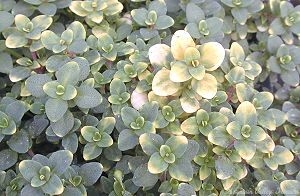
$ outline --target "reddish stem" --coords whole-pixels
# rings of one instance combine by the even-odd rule
[[[28,152],[27,152],[29,156],[33,157],[35,155],[33,151],[31,150],[33,149],[29,149]]]
[[[39,64],[40,66],[40,67],[35,69],[34,71],[39,74],[41,74],[45,73],[45,68]],[[37,61],[38,60],[37,53],[35,52],[31,52],[31,54],[33,61]]]
[[[225,148],[228,149],[229,149],[233,147],[234,145],[235,140],[234,140]]]
[[[31,52],[32,59],[35,61],[36,59],[37,61],[37,56],[36,52]]]
[[[231,101],[231,100],[234,95],[235,87],[234,86],[230,86],[227,90],[226,93],[228,97],[227,100],[228,102]]]
[[[112,69],[113,65],[113,61],[106,61],[106,64],[108,69]]]

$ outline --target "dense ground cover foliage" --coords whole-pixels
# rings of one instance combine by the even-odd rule
[[[299,81],[300,65],[300,7],[294,2],[282,0],[94,0],[81,1],[61,0],[0,0],[0,195],[15,196],[30,196],[57,195],[67,196],[98,195],[120,196],[141,195],[153,195],[169,196],[254,194],[267,195],[300,195],[300,93]]]

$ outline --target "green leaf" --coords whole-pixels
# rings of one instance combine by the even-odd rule
[[[210,176],[212,171],[211,168],[207,167],[209,166],[203,165],[202,165],[199,170],[199,176],[200,180],[204,180],[209,176]]]
[[[29,68],[25,67],[15,67],[10,71],[9,76],[10,80],[13,82],[17,82],[22,80],[30,76],[31,72],[31,70]]]
[[[101,119],[97,127],[100,130],[105,132],[109,134],[111,134],[115,126],[116,121],[114,117],[105,117]]]
[[[255,141],[253,142],[260,141],[261,141],[265,139],[267,135],[263,129],[261,127],[257,126],[252,126],[251,129],[250,137],[247,139],[250,141]]]
[[[222,63],[224,61],[225,55],[225,50],[221,44],[217,42],[210,42],[200,45],[199,49],[200,53],[200,64],[204,66],[207,71],[213,71],[217,69]]]
[[[181,123],[181,128],[183,132],[193,135],[198,135],[200,133],[199,130],[197,122],[195,117],[191,117],[185,120]]]
[[[131,130],[127,129],[121,131],[118,140],[118,146],[121,151],[123,151],[128,150],[133,148],[139,143],[139,139],[137,135]]]
[[[198,49],[194,47],[190,47],[186,48],[186,49],[184,53],[184,60],[187,65],[193,66],[197,66],[201,63],[199,61],[200,57],[200,53]],[[192,62],[195,61],[197,62]]]
[[[216,112],[211,112],[209,115],[209,123],[213,128],[224,125],[228,124],[228,118],[223,114]]]
[[[236,85],[236,90],[237,96],[240,102],[249,101],[251,101],[252,100],[254,95],[255,95],[255,90],[251,87],[249,85],[242,83],[240,83]]]
[[[173,154],[178,158],[182,157],[186,150],[188,145],[188,141],[186,137],[184,136],[171,136],[166,142],[165,144],[170,147]]]
[[[53,174],[50,178],[48,182],[47,180],[47,183],[42,186],[41,187],[41,188],[44,192],[45,193],[52,195],[57,195],[61,194],[64,190],[64,187],[62,182],[60,178],[55,174]]]
[[[174,101],[170,101],[168,104],[168,107],[169,105],[172,109],[173,114],[174,113],[176,117],[181,115],[184,112],[180,104],[180,100],[172,100]]]
[[[237,151],[242,158],[246,160],[248,160],[252,159],[255,154],[256,150],[256,146],[255,143],[245,140],[237,140],[234,142],[234,146]]]
[[[116,41],[120,41],[125,39],[132,31],[132,25],[128,24],[123,24],[117,28],[116,32],[117,36]]]
[[[272,54],[276,54],[277,51],[281,44],[282,46],[283,42],[282,39],[278,36],[274,35],[270,35],[268,38],[267,43],[267,47],[268,51]]]
[[[296,180],[285,180],[280,183],[280,188],[281,190],[286,196],[291,195],[298,195],[300,192],[300,182]]]
[[[121,114],[122,120],[125,125],[125,126],[130,127],[130,124],[136,120],[137,118],[141,116],[139,112],[136,110],[130,107],[123,107],[121,110]]]
[[[191,2],[187,4],[186,9],[186,18],[189,23],[197,23],[201,20],[205,19],[205,16],[203,11],[199,6],[198,7],[195,3]]]
[[[157,103],[158,102],[147,102],[149,103],[145,103],[139,110],[140,115],[145,118],[143,119],[146,121],[153,122],[156,118],[158,114],[158,110],[159,106]]]
[[[18,153],[12,150],[8,149],[5,149],[0,151],[0,170],[4,170],[3,171],[15,165],[18,160]]]
[[[148,7],[149,11],[153,10],[154,11],[156,12],[158,16],[163,15],[165,15],[167,12],[167,7],[164,1],[154,1],[150,2],[150,3]]]
[[[299,119],[300,110],[296,109],[297,108],[293,108],[289,110],[288,110],[286,114],[287,120],[289,122],[296,126],[300,126],[300,117]]]
[[[10,55],[6,53],[0,53],[0,72],[2,73],[9,74],[10,72],[13,68],[13,63],[12,59]]]
[[[85,126],[81,129],[81,133],[83,137],[83,138],[89,142],[94,142],[93,138],[95,133],[100,131],[96,128],[92,126]]]
[[[57,10],[57,8],[55,4],[49,3],[45,3],[41,4],[38,8],[38,10],[42,13],[46,15],[51,16],[55,15],[55,14]]]
[[[240,122],[241,125],[245,125],[247,124],[251,126],[252,125],[256,125],[257,121],[257,115],[256,110],[254,106],[251,102],[247,101],[243,101],[238,107],[236,111],[236,118],[238,122]]]
[[[40,187],[46,183],[46,181],[44,180],[40,180],[39,176],[37,175],[33,177],[31,181],[31,186],[36,187]]]
[[[273,56],[271,56],[267,61],[267,65],[269,66],[271,71],[277,73],[281,73],[281,68],[278,61],[277,62],[277,58]]]
[[[79,81],[83,81],[84,80],[89,76],[90,70],[90,64],[88,60],[89,59],[87,59],[83,57],[75,57],[77,58],[73,58],[72,61],[76,62],[79,66],[80,70],[79,79]]]
[[[194,79],[192,79],[191,85],[193,90],[199,95],[207,99],[211,99],[216,95],[217,91],[217,81],[215,77],[213,75],[206,73],[203,78],[203,79],[199,81]]]
[[[171,47],[165,44],[156,44],[152,46],[149,49],[148,53],[149,59],[152,65],[156,66],[165,67],[170,64],[170,63],[173,59],[171,52]]]
[[[139,142],[143,150],[146,154],[150,156],[151,155],[156,152],[158,152],[161,145],[163,145],[164,142],[162,137],[160,135],[151,133],[143,133],[139,138]]]
[[[282,18],[287,16],[289,13],[293,11],[294,6],[289,2],[280,2],[279,6],[280,8],[280,15]]]
[[[177,180],[187,182],[192,180],[193,176],[193,169],[190,161],[183,158],[175,160],[175,163],[171,164],[168,169],[171,177],[177,179]]]
[[[169,123],[169,121],[167,121],[161,111],[158,111],[158,114],[156,120],[155,119],[154,124],[155,128],[165,128]]]
[[[49,30],[45,30],[47,31],[43,31],[41,35],[41,41],[45,48],[49,50],[53,50],[54,47],[58,45],[60,41],[60,37],[53,32]],[[56,53],[58,53],[57,51]]]
[[[104,12],[106,16],[109,16],[114,15],[120,13],[123,9],[123,4],[121,2],[117,1],[107,1],[106,4],[107,4],[107,8],[104,9]]]
[[[258,150],[264,153],[268,153],[273,151],[275,147],[275,144],[272,138],[268,135],[267,136],[264,140],[257,142],[256,141],[256,146]]]
[[[167,28],[171,27],[174,23],[174,21],[172,17],[165,15],[160,16],[158,17],[156,22],[154,26],[154,28],[158,29],[159,30],[167,29]]]
[[[57,81],[63,85],[68,85],[66,84],[74,85],[79,81],[80,71],[81,71],[79,67],[78,63],[71,61],[73,62],[69,62],[62,66],[55,74]],[[73,71],[70,71],[71,70]]]
[[[77,94],[77,92],[76,88],[72,85],[66,85],[64,94],[61,96],[61,100],[62,99],[66,101],[71,100],[75,98]]]
[[[72,1],[72,4],[71,2],[70,7],[71,11],[75,13],[76,15],[84,17],[88,15],[89,12],[81,6],[82,4],[82,2],[78,1]]]
[[[280,76],[283,81],[287,84],[292,85],[290,86],[295,86],[299,85],[299,76],[298,72],[294,71],[282,71]]]
[[[33,23],[35,29],[40,29],[38,30],[43,31],[49,28],[49,27],[52,23],[53,21],[52,17],[45,15],[39,15],[35,17],[34,17],[31,22]]]
[[[29,150],[30,146],[31,148],[30,139],[27,133],[23,130],[19,130],[14,134],[12,136],[7,143],[10,148],[14,151],[20,153],[25,153]]]
[[[26,2],[33,5],[39,5],[43,3],[39,0],[23,0]]]
[[[73,114],[69,111],[67,111],[63,116],[62,118],[55,122],[51,122],[51,127],[53,132],[59,137],[63,137],[67,135],[70,132],[74,125],[74,119]]]
[[[228,146],[232,143],[232,139],[226,131],[225,127],[221,126],[214,128],[208,135],[208,140],[212,143],[216,145],[221,146],[226,148]]]
[[[0,133],[6,135],[11,135],[15,133],[17,129],[16,124],[11,118],[4,113],[0,111],[0,116],[1,122],[0,120],[1,126],[1,131]]]
[[[62,100],[60,99],[56,99],[50,98],[46,101],[45,108],[46,114],[50,121],[55,122],[62,118],[64,114],[65,114],[68,109],[68,105],[67,101]]]
[[[170,71],[166,69],[163,69],[156,73],[156,74],[153,79],[152,84],[152,89],[156,95],[162,96],[166,96],[171,95],[175,93],[179,90],[181,86],[180,83],[176,83],[171,81],[170,78]]]
[[[245,70],[241,67],[237,66],[235,67],[228,72],[225,76],[225,77],[229,83],[234,84],[243,83],[245,80]]]
[[[43,87],[46,83],[51,81],[51,79],[48,75],[44,74],[34,74],[36,75],[32,75],[25,81],[25,85],[28,90],[32,95],[33,96],[37,97],[41,97],[45,95],[45,93],[43,89]]]
[[[131,15],[134,21],[137,23],[142,26],[146,26],[145,20],[146,20],[148,15],[148,11],[144,8],[139,8],[141,9],[134,9],[131,11]]]
[[[149,172],[153,174],[157,174],[161,173],[167,169],[168,165],[160,155],[159,152],[156,152],[152,154],[149,160],[148,164],[148,168]]]
[[[66,50],[67,49],[67,45],[54,45],[52,49],[53,52],[56,53],[60,53]]]
[[[246,22],[248,18],[248,10],[245,8],[233,8],[232,10],[231,8],[231,13],[234,18],[236,19],[239,24],[244,25]]]
[[[78,138],[76,134],[74,133],[70,134],[66,135],[68,136],[63,137],[62,141],[62,145],[65,150],[68,150],[74,154],[77,150],[78,146]]]
[[[273,195],[280,190],[278,190],[279,188],[278,183],[274,181],[268,180],[263,180],[259,182],[256,187],[256,191],[260,194],[263,195],[267,194],[268,195]]]
[[[1,20],[0,23],[0,32],[1,32],[6,29],[12,25],[14,21],[14,17],[11,13],[4,11],[0,11],[0,18],[2,18],[6,20]]]
[[[198,25],[195,23],[188,23],[184,30],[188,32],[193,38],[199,39],[203,36],[202,35],[199,31]]]
[[[197,80],[202,80],[205,75],[205,68],[203,66],[199,66],[197,67],[189,67],[188,70],[191,76]]]
[[[42,166],[39,162],[31,160],[24,160],[20,162],[19,166],[19,170],[23,177],[29,182],[30,182],[33,177],[38,174],[39,170],[43,167]]]
[[[91,186],[97,182],[97,181],[100,177],[103,171],[103,167],[101,163],[95,162],[88,162],[90,163],[86,163],[81,166],[78,172],[81,177],[82,177],[83,183],[86,186]]]
[[[46,59],[45,66],[48,72],[55,72],[60,69],[63,65],[70,61],[70,58],[68,56],[62,55],[54,55],[50,56],[47,60]]]
[[[22,188],[21,193],[22,196],[25,195],[38,196],[42,196],[44,194],[42,190],[41,189],[37,189],[33,187],[29,184],[26,185]]]
[[[62,195],[67,196],[81,196],[83,193],[79,190],[81,189],[70,187],[69,188],[68,186],[64,188],[64,191]]]
[[[86,32],[84,27],[83,24],[78,21],[75,21],[73,22],[69,25],[67,29],[68,29],[72,30],[73,34],[73,36],[76,40],[80,40],[83,39],[83,41],[86,37]]]
[[[236,139],[240,140],[244,138],[243,137],[241,134],[242,125],[237,121],[232,121],[234,122],[230,122],[226,127],[226,131]]]
[[[233,164],[227,157],[223,156],[219,156],[219,157],[215,162],[215,166],[218,179],[224,180],[230,178],[233,174],[235,171]]]
[[[145,120],[143,127],[141,127],[141,128],[134,131],[136,135],[140,136],[141,134],[146,133],[155,133],[156,131],[156,130],[152,122],[146,121]]]
[[[121,160],[122,156],[122,154],[121,149],[120,151],[116,142],[114,143],[110,146],[104,149],[104,155],[107,160],[113,161],[117,162]]]
[[[278,145],[276,145],[274,151],[273,150],[274,158],[275,158],[278,165],[284,165],[291,162],[292,160],[293,162],[294,157],[292,153],[286,148],[282,146]]]
[[[52,171],[58,174],[60,174],[64,173],[71,164],[73,160],[73,155],[70,151],[66,150],[60,150],[51,154],[51,155],[49,158],[50,163],[51,165]]]
[[[95,89],[91,87],[86,85],[83,85],[77,88],[77,95],[74,99],[75,102],[78,107],[86,109],[95,107],[101,104],[103,99],[100,93]]]
[[[77,54],[82,53],[86,51],[87,51],[88,46],[86,42],[84,41],[86,40],[74,40],[68,47],[68,49],[69,51]]]
[[[165,181],[163,182],[162,182],[158,189],[158,192],[163,193],[170,192],[172,189],[171,183],[169,181]]]
[[[186,113],[193,113],[197,111],[200,107],[200,103],[199,102],[196,98],[193,98],[189,97],[186,93],[182,93],[184,94],[180,97],[180,100],[181,106]]]
[[[99,147],[95,144],[97,143],[87,143],[84,147],[83,152],[83,156],[84,160],[91,160],[97,158],[102,152],[102,148]]]
[[[5,111],[5,112],[14,122],[19,123],[23,117],[24,115],[28,110],[28,106],[25,102],[21,101],[14,101],[6,106]]]
[[[235,5],[234,5],[232,0],[221,0],[221,2],[230,7],[235,7]]]
[[[112,145],[113,143],[113,141],[110,135],[104,132],[101,133],[100,131],[101,136],[101,140],[96,142],[97,146],[100,147],[108,147]]]
[[[276,159],[273,158],[275,157],[269,157],[271,158],[266,157],[262,159],[264,160],[264,162],[270,169],[275,170],[278,168],[278,162],[277,164]]]
[[[126,87],[124,83],[119,79],[113,79],[110,84],[110,93],[113,95],[120,95],[124,92],[126,92]]]
[[[177,30],[172,37],[171,44],[171,51],[175,60],[183,60],[184,58],[184,51],[189,47],[195,47],[195,44],[192,38],[189,34],[189,33],[183,30]]]
[[[178,187],[178,195],[196,195],[196,193],[194,187],[192,185],[185,183],[180,183]]]
[[[28,43],[28,39],[24,37],[26,36],[20,32],[16,31],[12,33],[6,38],[6,39],[5,43],[8,48],[19,48],[24,46]]]
[[[52,98],[57,98],[59,97],[57,93],[57,86],[61,84],[60,83],[56,81],[52,81],[45,83],[43,86],[43,90],[46,94]]]
[[[239,62],[243,62],[245,59],[245,55],[243,47],[238,43],[237,42],[233,42],[231,45],[230,50],[230,60],[235,66],[239,66],[238,65]]]
[[[134,172],[134,175],[132,180],[135,185],[141,187],[151,187],[155,185],[158,180],[158,175],[153,174],[148,171],[148,165],[146,164],[142,164],[144,165],[140,165]]]
[[[192,78],[192,76],[189,72],[189,67],[182,61],[176,61],[171,64],[170,76],[169,76],[171,81],[174,82],[183,82],[187,81]]]
[[[207,19],[206,18],[207,27],[211,36],[223,36],[222,27],[223,29],[223,19],[216,17],[212,17]]]

